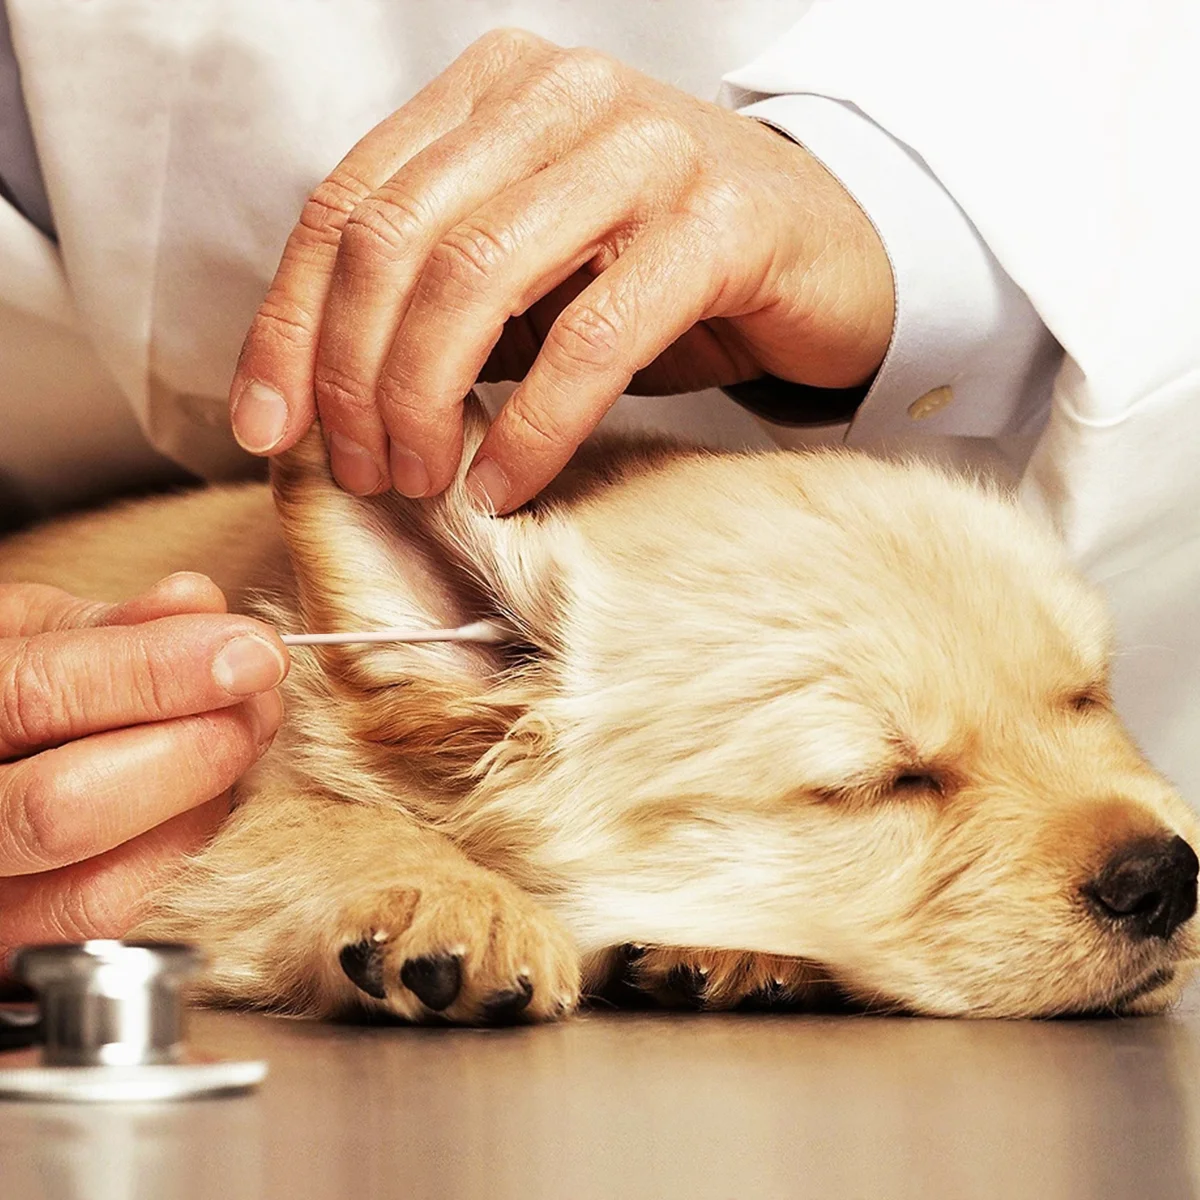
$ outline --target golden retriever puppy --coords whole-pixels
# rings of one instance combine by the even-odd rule
[[[516,645],[366,645],[297,650],[285,689],[288,720],[274,748],[240,784],[232,818],[146,919],[139,936],[198,941],[211,957],[203,998],[324,1017],[364,1010],[460,1022],[561,1017],[622,962],[636,987],[661,999],[705,1007],[804,1002],[832,990],[866,1004],[938,1015],[1008,1016],[1159,1011],[1178,995],[1196,957],[1196,818],[1129,740],[1108,701],[1109,626],[1100,600],[1066,565],[1053,539],[1007,499],[917,465],[897,466],[842,452],[720,455],[654,444],[614,443],[584,451],[546,497],[502,520],[475,513],[460,484],[437,501],[350,497],[330,482],[319,437],[313,436],[275,465],[275,503],[292,570],[282,569],[264,488],[222,489],[135,506],[30,533],[0,550],[0,572],[89,591],[132,592],[170,569],[206,570],[237,595],[269,583],[258,611],[285,631],[433,627],[499,617],[519,634]],[[467,453],[482,435],[475,413]]]

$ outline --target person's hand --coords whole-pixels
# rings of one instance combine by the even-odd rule
[[[223,594],[203,575],[171,575],[145,594],[120,606],[84,601],[52,587],[0,584],[0,976],[5,952],[20,944],[121,936],[138,921],[154,888],[207,840],[229,810],[228,788],[269,746],[283,712],[275,687],[287,672],[287,652],[270,628],[252,619],[226,615]]]
[[[770,375],[823,388],[855,387],[875,373],[887,348],[893,320],[893,284],[888,258],[871,224],[843,188],[806,150],[760,123],[695,99],[590,50],[563,50],[530,34],[505,30],[482,38],[418,95],[368,134],[313,193],[288,241],[276,277],[249,331],[231,389],[233,429],[246,449],[275,454],[296,442],[319,412],[335,475],[346,489],[366,495],[393,486],[410,496],[434,494],[449,485],[462,452],[461,402],[477,378],[524,378],[492,426],[474,461],[470,483],[480,502],[506,512],[548,483],[623,390],[678,392]]]

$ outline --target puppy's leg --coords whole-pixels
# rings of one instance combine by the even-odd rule
[[[627,956],[628,983],[666,1007],[700,1010],[727,1010],[737,1008],[784,1011],[826,1007],[840,998],[836,988],[818,966],[805,960],[767,954],[654,946],[637,949]]]
[[[419,1021],[436,1016],[460,1023],[555,1018],[575,1008],[579,992],[578,952],[555,916],[507,880],[471,862],[443,836],[418,825],[402,812],[296,793],[274,782],[243,806],[136,935],[144,938],[195,940],[207,952],[211,965],[196,994],[207,1002],[245,1004],[322,1017],[376,1010]]]

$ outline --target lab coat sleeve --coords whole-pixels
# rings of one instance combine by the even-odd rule
[[[821,0],[755,61],[729,75],[727,85],[770,97],[811,93],[851,104],[917,155],[969,219],[1002,269],[1028,299],[1065,354],[1052,388],[1049,412],[1022,481],[1022,497],[1052,521],[1074,559],[1105,591],[1116,619],[1119,646],[1114,682],[1118,706],[1155,764],[1200,798],[1200,739],[1195,738],[1200,667],[1200,469],[1200,168],[1191,127],[1200,106],[1200,5],[1181,0]]]
[[[1132,498],[1153,490],[1147,471],[1161,479],[1166,445],[1148,428],[1161,404],[1200,369],[1200,271],[1197,266],[1200,167],[1186,140],[1191,118],[1200,108],[1200,7],[1187,0],[970,0],[818,0],[802,19],[755,61],[727,76],[727,85],[763,95],[817,94],[853,105],[918,156],[963,211],[1003,270],[1030,301],[1069,359],[1056,384],[1048,434],[1055,447],[1055,465],[1035,463],[1040,489],[1073,547],[1084,559],[1133,534],[1146,513]],[[1146,430],[1145,446],[1156,443],[1158,463],[1128,461],[1115,479],[1090,459],[1094,431],[1133,422]],[[1190,434],[1200,434],[1200,404],[1188,413]],[[1196,445],[1198,438],[1174,438],[1172,444]]]
[[[912,432],[980,437],[1020,433],[1044,413],[1059,349],[1025,295],[1001,267],[966,215],[914,152],[849,103],[807,93],[757,98],[731,88],[726,95],[744,114],[766,122],[805,146],[846,188],[873,223],[889,256],[895,282],[896,314],[888,352],[847,433],[850,443]]]

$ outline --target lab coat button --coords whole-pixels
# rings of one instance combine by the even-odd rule
[[[910,405],[907,410],[911,420],[921,420],[941,410],[954,401],[954,394],[952,388],[948,385],[935,388],[924,394]]]

